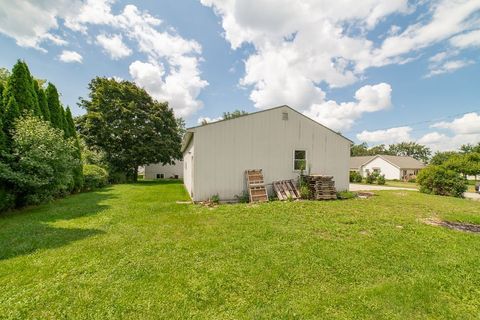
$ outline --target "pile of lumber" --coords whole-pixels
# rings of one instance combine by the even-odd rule
[[[284,180],[280,181],[276,181],[272,182],[273,188],[279,200],[295,199],[299,199],[300,198],[300,194],[296,186],[296,183],[292,180]]]
[[[337,199],[336,192],[335,183],[332,176],[316,175],[309,175],[303,177],[304,180],[309,187],[312,199],[319,200],[324,200]]]
[[[245,174],[246,174],[247,185],[249,196],[250,202],[263,202],[268,201],[268,196],[266,187],[264,183],[263,173],[261,169],[257,169],[253,170],[246,170]]]

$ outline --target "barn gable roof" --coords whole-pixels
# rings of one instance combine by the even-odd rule
[[[338,132],[337,132],[314,120],[300,112],[294,109],[287,105],[282,105],[275,107],[271,108],[250,113],[231,119],[223,119],[218,121],[212,122],[202,125],[195,126],[187,128],[187,132],[184,137],[182,144],[182,152],[186,148],[192,137],[195,131],[202,128],[206,126],[211,126],[227,121],[233,121],[237,119],[247,117],[254,116],[260,113],[267,112],[282,108],[288,108],[288,109],[317,124],[348,141],[353,144],[353,141],[347,138]],[[188,135],[190,132],[190,136]]]

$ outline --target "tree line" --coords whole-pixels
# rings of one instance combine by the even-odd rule
[[[110,182],[137,181],[138,166],[154,163],[171,164],[176,160],[181,158],[180,146],[184,128],[184,119],[176,119],[167,102],[157,102],[143,89],[128,81],[118,81],[113,79],[100,77],[94,78],[89,84],[89,94],[87,98],[80,98],[79,104],[87,113],[73,120],[71,109],[62,105],[55,84],[33,77],[25,61],[18,60],[11,71],[0,68],[0,211],[32,204],[40,203],[75,192],[92,189],[103,186]]]
[[[3,68],[0,73],[0,210],[18,206],[40,203],[57,196],[81,190],[83,183],[80,149],[70,107],[64,108],[60,101],[58,92],[55,85],[33,77],[25,61],[18,60],[11,72]]]

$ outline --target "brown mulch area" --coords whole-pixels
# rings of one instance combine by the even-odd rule
[[[480,233],[480,225],[476,224],[464,223],[458,222],[444,221],[437,219],[426,219],[424,222],[427,224],[435,226],[440,226],[456,230],[467,232]]]

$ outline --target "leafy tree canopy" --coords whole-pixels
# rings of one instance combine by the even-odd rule
[[[232,112],[224,112],[222,116],[222,117],[224,120],[231,119],[243,116],[248,114],[249,113],[243,110],[239,110],[237,109]]]
[[[168,164],[181,157],[180,147],[181,143],[181,131],[172,109],[168,107],[168,103],[160,103],[153,100],[146,91],[136,86],[133,82],[125,81],[118,82],[114,79],[96,77],[89,83],[89,99],[82,99],[80,104],[87,112],[86,116],[77,121],[88,145],[98,148],[104,151],[108,162],[113,168],[124,173],[131,179],[136,180],[138,167],[145,164],[156,163]]]

